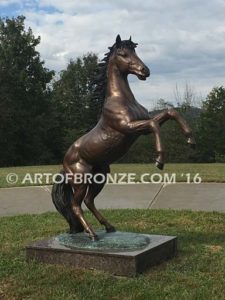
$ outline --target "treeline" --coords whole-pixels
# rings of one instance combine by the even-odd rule
[[[61,163],[64,154],[71,143],[95,125],[99,117],[103,103],[92,97],[94,88],[95,87],[92,80],[97,66],[98,58],[95,54],[88,54],[70,61],[66,69],[59,73],[56,80],[55,72],[46,68],[36,48],[40,42],[40,37],[35,38],[31,29],[25,30],[23,15],[16,18],[0,19],[0,138],[1,142],[0,153],[0,166],[52,164]],[[178,126],[173,122],[166,123],[162,128],[162,136],[167,152],[167,162],[225,162],[225,88],[221,86],[213,89],[204,101],[201,109],[194,106],[187,98],[176,107],[185,117],[194,130],[198,146],[195,151],[188,148]],[[139,162],[144,163],[153,161],[155,152],[153,136],[142,136],[126,155],[119,162]],[[160,105],[152,114],[168,107],[168,103],[161,100]]]
[[[1,141],[0,154],[0,166],[44,164],[52,164],[61,162],[64,153],[72,141],[94,125],[97,121],[101,104],[96,101],[91,101],[91,95],[93,91],[92,79],[97,65],[97,56],[94,54],[90,54],[70,62],[66,69],[60,73],[57,81],[55,78],[55,72],[46,68],[36,48],[40,42],[40,37],[36,38],[33,34],[31,29],[26,30],[24,23],[25,18],[21,16],[11,19],[0,19],[0,137]]]

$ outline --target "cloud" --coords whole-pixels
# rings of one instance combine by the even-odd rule
[[[38,0],[31,0],[33,1],[27,0],[0,0],[0,6],[4,7],[8,7],[14,5],[19,5],[21,8],[26,7],[34,7],[34,6]],[[15,6],[11,8],[13,9],[17,8],[15,7]]]
[[[88,52],[95,52],[101,57],[108,47],[113,44],[116,36],[119,32],[123,39],[127,39],[131,34],[134,41],[139,43],[137,50],[138,55],[151,69],[151,77],[145,82],[141,82],[131,76],[131,85],[138,100],[149,107],[158,98],[164,98],[169,101],[173,101],[173,94],[176,84],[181,86],[188,82],[192,85],[196,91],[204,96],[216,85],[224,85],[225,53],[225,0],[205,0],[204,4],[199,0],[173,0],[169,1],[157,0],[142,1],[130,0],[111,1],[105,0],[69,0],[65,1],[59,0],[41,0],[36,2],[28,0],[29,6],[23,6],[20,11],[27,17],[26,24],[32,28],[35,34],[41,36],[41,42],[39,50],[49,68],[59,70],[65,68],[70,58],[74,58]],[[0,5],[5,1],[0,0]]]
[[[0,0],[0,6],[7,6],[13,4],[21,3],[21,0]]]

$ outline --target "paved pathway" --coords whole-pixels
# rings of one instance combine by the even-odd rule
[[[101,209],[132,208],[159,209],[157,208],[174,209],[186,209],[208,211],[220,211],[225,212],[225,184],[221,183],[202,183],[198,185],[178,183],[176,184],[167,185],[157,184],[123,184],[125,185],[111,184],[107,185],[96,199],[96,206]],[[38,187],[0,188],[0,216],[5,216],[28,213],[41,213],[49,211],[56,211],[51,200],[51,186],[41,186]]]

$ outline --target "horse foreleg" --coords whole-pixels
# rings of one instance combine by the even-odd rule
[[[154,120],[150,120],[150,129],[153,134],[154,134],[155,138],[156,146],[155,144],[157,156],[155,162],[156,160],[156,166],[161,170],[163,169],[164,165],[164,159],[165,153],[163,145],[161,139],[160,131],[160,127],[157,121]]]
[[[164,163],[164,150],[163,145],[161,139],[160,131],[160,127],[157,121],[153,119],[150,119],[146,120],[142,120],[136,121],[126,122],[123,120],[118,124],[116,124],[114,128],[121,132],[125,134],[147,134],[152,133],[154,134],[156,143],[155,143],[157,155],[156,161],[156,165],[159,169],[163,169]]]
[[[175,120],[179,125],[183,133],[187,140],[187,142],[190,146],[194,148],[196,144],[191,128],[189,126],[186,121],[175,109],[171,108],[154,116],[153,119],[154,120],[161,126],[164,123],[169,120]]]

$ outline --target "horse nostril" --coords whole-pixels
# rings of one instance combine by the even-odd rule
[[[145,67],[142,67],[141,70],[141,72],[145,74],[147,76],[151,75],[150,74],[150,72],[149,68]]]

